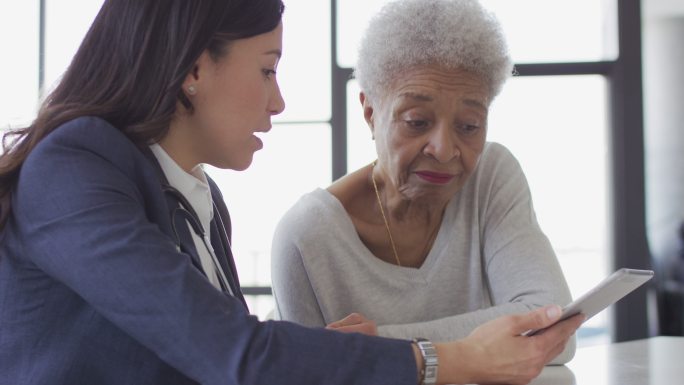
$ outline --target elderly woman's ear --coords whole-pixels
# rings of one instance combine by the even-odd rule
[[[365,119],[370,129],[374,140],[374,120],[373,116],[374,112],[374,109],[369,100],[366,96],[364,92],[360,92],[359,97],[360,102],[362,106],[364,119]]]

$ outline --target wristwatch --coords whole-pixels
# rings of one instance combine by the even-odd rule
[[[420,374],[422,379],[421,385],[433,385],[437,383],[438,365],[438,358],[436,350],[432,342],[424,338],[415,338],[413,341],[419,348],[424,364]]]

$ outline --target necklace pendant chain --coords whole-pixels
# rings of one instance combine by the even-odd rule
[[[389,225],[388,221],[383,208],[373,171],[377,162],[378,161],[374,161],[373,166],[371,170],[371,178],[373,186],[382,217],[387,231],[392,249],[397,265],[401,267],[402,265],[399,258]]]

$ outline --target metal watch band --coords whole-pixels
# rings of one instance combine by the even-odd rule
[[[416,338],[412,341],[418,346],[424,362],[424,366],[421,372],[421,379],[422,377],[421,385],[433,385],[437,383],[438,363],[438,358],[436,350],[432,342],[424,338]]]

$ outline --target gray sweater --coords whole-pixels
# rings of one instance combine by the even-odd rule
[[[272,279],[276,308],[276,317],[310,326],[323,326],[356,311],[377,322],[379,335],[406,339],[424,337],[434,341],[449,341],[464,337],[480,324],[502,315],[523,312],[551,303],[566,305],[571,299],[569,289],[550,243],[539,227],[535,216],[528,184],[518,162],[507,149],[497,143],[487,143],[475,172],[447,206],[440,229],[432,248],[420,269],[401,267],[379,260],[363,244],[342,204],[326,190],[318,189],[302,197],[285,215],[276,228],[272,251]],[[566,363],[575,352],[574,338],[564,352],[553,363]]]

